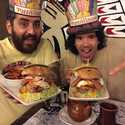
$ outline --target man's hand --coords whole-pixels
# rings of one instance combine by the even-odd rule
[[[109,75],[113,76],[114,75],[123,70],[124,69],[125,71],[125,61],[123,61],[123,62],[112,69],[109,73]]]

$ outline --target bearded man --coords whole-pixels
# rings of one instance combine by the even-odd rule
[[[51,43],[41,38],[43,31],[41,19],[41,6],[43,1],[41,0],[31,0],[26,2],[25,0],[20,1],[16,1],[10,0],[9,3],[9,9],[7,14],[6,23],[6,27],[9,35],[10,36],[0,41],[0,68],[1,70],[7,65],[14,62],[18,62],[22,61],[26,62],[30,62],[34,64],[39,64],[48,65],[57,61],[57,57],[55,53]],[[17,103],[16,103],[11,99],[7,97],[4,91],[0,88],[0,116],[1,120],[0,121],[0,125],[9,125],[15,120],[18,118],[25,112],[31,107],[29,106],[25,106],[21,104]],[[5,117],[7,116],[8,118]]]

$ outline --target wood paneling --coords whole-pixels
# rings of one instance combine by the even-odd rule
[[[0,39],[4,38],[7,34],[5,27],[5,21],[6,13],[6,9],[8,4],[8,0],[0,0]]]

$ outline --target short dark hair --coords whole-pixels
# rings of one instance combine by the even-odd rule
[[[6,14],[6,20],[7,20],[13,21],[15,19],[16,15],[16,13],[12,11],[11,12],[8,6]]]
[[[100,28],[96,31],[94,31],[96,35],[99,42],[97,49],[98,47],[98,50],[100,50],[105,47],[106,47],[106,41],[107,43],[106,37],[104,33],[103,27]],[[68,49],[73,53],[77,55],[78,55],[78,51],[75,46],[75,38],[77,34],[69,34],[69,35],[66,42],[66,49]]]

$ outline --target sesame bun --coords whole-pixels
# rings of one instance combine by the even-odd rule
[[[87,80],[96,79],[100,79],[102,76],[99,70],[95,67],[80,67],[82,68],[77,68],[75,71],[76,74],[82,79],[89,79]]]
[[[34,64],[30,64],[32,65],[29,65],[25,67],[24,68],[21,74],[24,75],[39,75],[44,73],[44,74],[48,72],[49,70],[48,66],[44,65]]]

